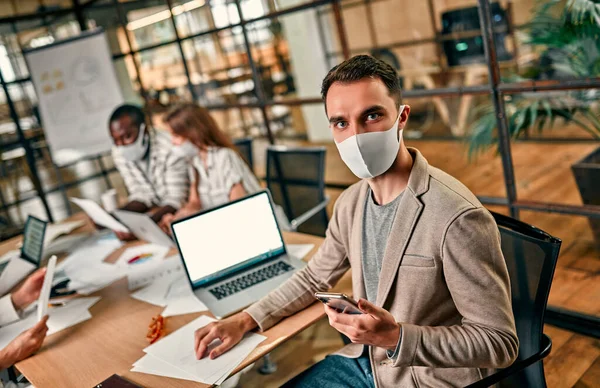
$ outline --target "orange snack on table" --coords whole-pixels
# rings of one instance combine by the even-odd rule
[[[161,315],[156,315],[158,316],[153,317],[151,322],[149,326],[148,332],[146,337],[151,345],[164,335],[166,326],[166,322],[165,318]]]

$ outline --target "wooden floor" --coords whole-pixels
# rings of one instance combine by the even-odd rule
[[[540,212],[523,211],[520,218],[562,239],[563,244],[548,304],[594,315],[600,315],[600,253],[594,249],[591,231],[585,217],[559,215]],[[522,199],[578,205],[581,201],[571,170],[571,165],[595,149],[597,144],[550,144],[516,143],[512,148],[518,197]],[[548,326],[545,330],[553,340],[553,351],[545,361],[548,386],[552,388],[573,387],[600,387],[600,341]],[[460,180],[477,195],[506,197],[500,158],[492,152],[482,155],[475,163],[469,163],[463,143],[448,141],[408,141],[409,146],[417,147],[432,165],[442,169]],[[343,345],[336,332],[323,322],[284,345],[273,354],[279,365],[278,373],[264,377],[254,370],[242,377],[242,386],[274,387]],[[324,144],[328,148],[326,182],[340,185],[351,184],[357,180],[341,161],[334,145]],[[96,179],[69,190],[69,196],[80,196],[97,200],[107,187],[102,179]],[[97,168],[93,162],[86,162],[65,171],[65,180],[95,172]],[[67,210],[63,200],[58,193],[50,196],[51,207],[57,219],[66,218]],[[255,163],[257,175],[264,176],[264,143],[255,142]],[[44,215],[40,202],[36,200],[26,203],[13,213]],[[45,186],[53,184],[56,179],[51,169],[41,171]],[[123,186],[117,174],[111,174],[111,183],[124,196]],[[5,196],[13,196],[9,181],[3,179],[0,183]],[[342,190],[327,190],[334,203]],[[23,175],[18,183],[23,188],[32,186]],[[506,213],[506,208],[490,207],[495,211]]]

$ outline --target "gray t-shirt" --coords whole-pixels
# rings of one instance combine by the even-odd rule
[[[392,201],[387,204],[381,206],[376,204],[373,198],[371,189],[369,188],[366,198],[364,210],[362,241],[362,265],[364,282],[367,298],[372,304],[376,302],[379,279],[380,272],[388,238],[403,192]]]

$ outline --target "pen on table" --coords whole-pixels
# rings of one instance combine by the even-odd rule
[[[50,307],[61,307],[66,306],[66,302],[49,302],[48,305]]]
[[[127,264],[132,264],[138,261],[139,260],[150,257],[153,255],[150,253],[146,253],[144,254],[138,255],[128,260]]]

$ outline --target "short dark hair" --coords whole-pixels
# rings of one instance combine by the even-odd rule
[[[346,83],[352,83],[367,78],[380,79],[388,89],[389,95],[395,99],[397,108],[401,104],[402,96],[399,79],[396,70],[391,66],[383,61],[368,55],[357,55],[337,65],[330,70],[322,82],[321,91],[322,98],[325,103],[327,95],[330,88],[335,82]]]
[[[142,109],[138,106],[130,104],[124,104],[117,107],[113,112],[110,117],[109,122],[109,126],[114,121],[118,120],[123,117],[129,116],[137,126],[141,126],[141,124],[145,122],[145,115]]]

